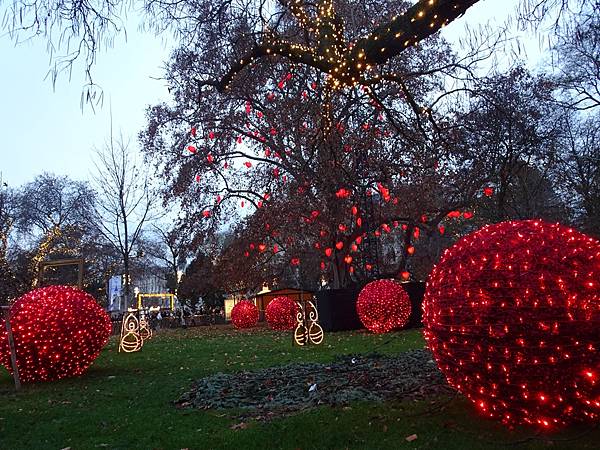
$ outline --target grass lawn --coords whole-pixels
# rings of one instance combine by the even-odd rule
[[[445,449],[545,448],[560,449],[599,448],[600,430],[581,425],[553,435],[540,436],[534,429],[507,430],[491,421],[479,418],[460,396],[415,402],[359,403],[344,407],[324,407],[268,422],[241,423],[232,411],[177,410],[172,404],[190,385],[193,380],[218,372],[234,372],[304,361],[326,362],[341,354],[377,352],[393,354],[425,345],[419,330],[413,330],[378,336],[360,332],[328,333],[322,346],[304,348],[292,347],[290,335],[272,332],[263,328],[238,332],[227,325],[179,330],[163,330],[137,354],[118,354],[115,338],[111,340],[106,349],[83,377],[56,382],[26,386],[18,395],[13,392],[12,378],[0,367],[0,449],[147,449],[262,449],[367,448],[371,449],[428,448]],[[406,436],[417,434],[417,440],[406,442]]]

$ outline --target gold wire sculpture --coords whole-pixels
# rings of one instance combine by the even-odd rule
[[[80,258],[71,258],[69,259],[63,259],[41,262],[39,264],[38,275],[34,281],[34,286],[37,287],[54,284],[71,284],[64,281],[57,282],[56,280],[49,279],[49,269],[56,269],[57,267],[72,266],[77,265],[77,283],[73,285],[81,289],[83,288],[84,259]]]
[[[324,332],[318,321],[318,312],[313,302],[309,300],[297,301],[298,309],[296,316],[297,325],[294,331],[294,341],[297,345],[302,346],[309,344],[319,345],[323,342],[324,336]]]
[[[152,338],[152,331],[149,325],[147,318],[145,314],[140,316],[139,323],[139,334],[142,340],[142,344],[143,346],[143,342]]]
[[[168,305],[164,304],[158,306],[162,309],[169,309],[174,312],[175,306],[175,295],[170,293],[153,294],[139,293],[137,295],[137,308],[140,310],[145,307],[144,304],[144,299],[149,298],[155,298],[168,299]]]
[[[135,312],[129,312],[124,318],[122,323],[120,341],[119,350],[127,353],[139,351],[143,345],[143,340],[140,334],[140,324]]]

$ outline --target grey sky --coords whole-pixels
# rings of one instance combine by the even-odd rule
[[[132,137],[132,144],[136,145],[135,136],[144,124],[144,111],[147,105],[168,100],[168,94],[163,82],[151,79],[162,75],[162,66],[171,49],[158,39],[149,34],[138,32],[133,21],[128,27],[128,41],[117,40],[114,48],[105,50],[99,54],[94,71],[94,79],[104,90],[104,105],[93,113],[89,107],[80,108],[80,97],[84,83],[82,66],[75,66],[70,81],[66,75],[60,76],[54,91],[50,81],[44,79],[48,69],[49,59],[42,41],[29,42],[15,47],[8,37],[0,37],[0,53],[3,65],[0,75],[0,168],[5,182],[14,187],[31,180],[42,171],[68,175],[76,179],[87,179],[92,168],[92,148],[101,146],[110,133],[109,107],[111,103],[115,128]],[[472,26],[490,21],[502,23],[509,13],[513,12],[518,0],[482,0],[469,10],[465,16],[451,24],[442,32],[454,41],[460,35],[466,23]]]

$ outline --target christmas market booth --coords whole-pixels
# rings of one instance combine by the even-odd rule
[[[231,311],[236,304],[246,298],[257,306],[259,313],[259,321],[265,321],[265,314],[267,307],[271,301],[278,297],[287,297],[296,302],[302,303],[303,300],[312,300],[314,292],[292,288],[282,288],[271,290],[267,287],[263,287],[262,290],[255,294],[244,297],[238,294],[233,294],[224,300],[225,308],[225,317],[227,321],[231,321]]]
[[[251,299],[259,309],[259,321],[265,321],[265,312],[268,305],[272,300],[278,297],[287,297],[296,302],[302,303],[303,300],[312,300],[314,292],[292,288],[282,288],[274,290],[269,290],[268,288],[264,288],[260,292],[254,295]]]

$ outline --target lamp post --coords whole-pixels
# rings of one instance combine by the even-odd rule
[[[135,303],[135,308],[140,309],[141,309],[141,307],[139,299],[139,294],[140,290],[139,287],[135,286],[133,291],[136,300]]]

